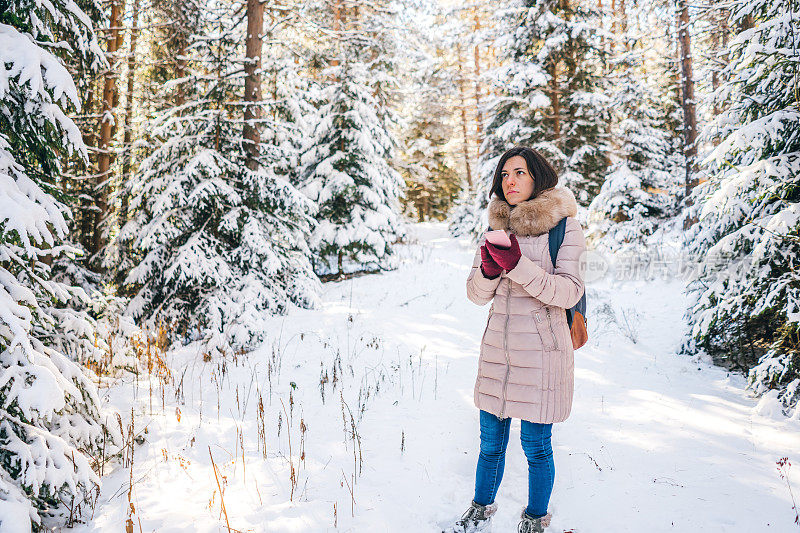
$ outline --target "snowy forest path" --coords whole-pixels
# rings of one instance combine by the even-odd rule
[[[479,441],[478,413],[472,401],[480,339],[489,309],[467,301],[465,283],[476,247],[466,239],[452,239],[442,223],[412,224],[410,244],[397,247],[402,260],[397,270],[324,284],[322,307],[315,310],[295,310],[275,320],[274,334],[262,347],[244,357],[206,360],[194,345],[169,353],[173,374],[184,378],[181,393],[167,389],[164,412],[148,415],[146,388],[133,400],[131,384],[123,382],[102,392],[124,415],[134,404],[149,429],[146,443],[136,449],[133,498],[143,531],[227,531],[208,447],[224,480],[224,500],[231,527],[243,531],[297,532],[338,531],[437,532],[437,526],[461,514],[472,498]],[[590,342],[575,353],[575,397],[569,419],[553,426],[555,485],[549,509],[555,515],[549,532],[779,531],[796,530],[789,489],[777,470],[776,461],[785,456],[800,462],[800,422],[760,414],[744,390],[745,380],[718,367],[675,353],[683,333],[685,301],[682,280],[612,282],[605,279],[587,284]],[[493,531],[513,531],[527,499],[527,465],[519,441],[519,421],[514,419]],[[119,469],[106,476],[93,523],[76,531],[120,530],[127,514],[127,470]],[[800,491],[799,465],[788,472],[796,494]],[[260,449],[262,427],[267,458]],[[296,472],[293,491],[290,461]],[[263,416],[255,408],[263,398]],[[161,395],[153,398],[159,412]]]
[[[683,294],[684,280],[616,281],[609,277],[587,284],[589,343],[575,352],[575,394],[570,418],[552,428],[556,479],[550,507],[555,531],[574,528],[582,533],[612,529],[616,531],[797,531],[789,489],[777,470],[776,460],[786,456],[800,463],[800,422],[771,414],[768,402],[759,410],[754,399],[748,397],[745,378],[708,363],[676,353],[685,330],[683,316],[688,300]],[[435,291],[436,280],[452,280],[451,293],[458,303],[460,323],[448,327],[468,334],[461,338],[463,353],[454,356],[459,381],[451,384],[460,401],[447,412],[440,412],[441,420],[459,421],[451,447],[464,452],[458,473],[442,484],[455,507],[470,499],[479,441],[477,415],[471,400],[477,354],[488,307],[475,306],[465,298],[463,285],[475,248],[467,241],[453,241],[433,230],[423,238],[433,246],[432,264],[453,265],[451,273],[435,273],[429,291]],[[504,477],[497,499],[500,505],[496,531],[513,530],[520,510],[527,502],[527,465],[519,441],[519,421],[513,421]],[[798,467],[789,474],[797,495],[800,479]]]

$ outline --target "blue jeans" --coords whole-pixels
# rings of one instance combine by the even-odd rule
[[[528,503],[526,511],[528,515],[537,518],[545,515],[553,488],[555,471],[551,443],[551,434],[552,424],[542,424],[521,420],[521,443],[528,462]],[[484,505],[493,503],[503,475],[506,449],[508,443],[511,418],[500,419],[496,416],[480,409],[480,452],[477,467],[474,502]]]

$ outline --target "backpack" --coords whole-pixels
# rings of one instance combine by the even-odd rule
[[[577,349],[584,345],[588,339],[588,334],[586,318],[586,294],[585,289],[582,296],[576,305],[569,309],[566,308],[567,320],[573,345],[573,349]],[[550,256],[553,265],[555,268],[557,255],[564,238],[566,223],[566,217],[563,217],[557,225],[550,230],[548,235]]]
[[[566,310],[567,320],[574,350],[576,350],[584,345],[588,339],[588,333],[586,317],[586,294],[584,288],[584,292],[577,304],[571,308]],[[563,217],[558,224],[549,231],[548,239],[550,255],[553,266],[555,267],[557,255],[564,238],[566,225],[566,217]],[[488,227],[487,231],[491,231],[492,227]],[[576,316],[579,320],[574,320]]]

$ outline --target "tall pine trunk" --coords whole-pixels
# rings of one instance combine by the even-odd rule
[[[561,111],[560,96],[559,77],[558,64],[554,60],[549,66],[548,71],[551,77],[550,82],[551,87],[549,91],[553,116],[553,141],[556,146],[563,149],[561,145],[561,130],[560,117]]]
[[[131,170],[133,130],[132,124],[136,66],[136,49],[137,45],[140,0],[133,0],[131,25],[130,30],[130,46],[127,64],[127,77],[124,133],[123,143],[124,149],[121,180],[123,184],[128,181]],[[127,220],[128,202],[128,194],[124,192],[124,185],[120,203],[119,226],[124,225]]]
[[[683,110],[684,124],[685,185],[685,194],[688,199],[692,190],[697,184],[697,180],[694,176],[694,167],[697,154],[697,125],[693,73],[693,64],[691,50],[691,39],[689,31],[689,25],[690,21],[688,0],[678,0],[678,27],[677,36],[679,43],[681,74],[681,105]]]
[[[106,42],[107,52],[109,59],[109,67],[105,74],[104,79],[102,114],[100,120],[100,137],[98,145],[98,166],[94,193],[96,210],[93,222],[93,234],[91,251],[94,255],[101,250],[105,244],[101,225],[109,213],[108,196],[108,185],[110,178],[110,168],[113,161],[110,145],[114,130],[114,117],[115,107],[118,101],[117,84],[117,66],[113,60],[120,46],[122,38],[120,28],[124,4],[123,0],[113,0],[111,6],[111,13],[109,23],[109,30]]]
[[[260,103],[262,99],[261,77],[260,73],[262,58],[262,36],[264,13],[264,5],[261,0],[247,0],[247,22],[246,53],[247,61],[245,65],[246,76],[245,81],[245,99],[243,136],[245,140],[245,149],[248,153],[246,163],[247,168],[254,171],[258,169],[258,158],[260,139],[260,128],[257,122],[261,115]]]
[[[186,74],[186,69],[188,62],[186,57],[188,46],[188,36],[185,29],[180,25],[185,22],[182,20],[177,20],[172,22],[177,26],[175,34],[175,68],[174,79],[182,79]],[[176,85],[175,100],[176,107],[184,106],[185,102],[184,83],[179,83]],[[186,6],[183,0],[178,0],[182,6]]]
[[[460,43],[456,42],[458,69],[458,82],[460,97],[460,107],[461,123],[463,138],[462,146],[468,186],[470,192],[473,188],[473,182],[472,175],[469,152],[469,143],[467,127],[467,118],[465,84],[463,69],[463,64],[464,60]]]
[[[728,56],[727,51],[728,47],[729,35],[728,20],[729,12],[727,8],[719,8],[715,13],[712,22],[714,25],[712,32],[712,43],[715,66],[712,73],[712,89],[716,92],[722,81],[720,74],[720,70],[728,64]],[[718,98],[714,98],[713,111],[714,116],[719,115],[722,111],[721,103]],[[715,137],[714,143],[719,144],[719,139]]]
[[[86,173],[89,178],[97,173],[97,158],[94,148],[98,145],[97,128],[88,125],[101,116],[102,108],[98,109],[99,102],[96,97],[99,93],[99,85],[97,79],[89,79],[88,84],[87,95],[82,107],[86,116],[86,121],[81,129],[83,140],[88,150],[89,157],[86,163]],[[85,181],[78,179],[75,183],[75,193],[79,198],[80,208],[77,214],[76,225],[78,232],[78,241],[88,250],[92,249],[94,218],[94,195],[92,191],[95,179],[89,179]]]
[[[480,47],[480,43],[476,42],[474,49],[474,63],[475,77],[474,82],[476,106],[476,141],[478,153],[480,153],[480,149],[483,141],[483,117],[481,105],[481,86]],[[473,8],[474,31],[478,33],[481,28],[480,21],[477,9]]]

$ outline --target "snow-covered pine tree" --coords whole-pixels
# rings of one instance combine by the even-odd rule
[[[444,12],[442,21],[437,26],[442,35],[445,49],[455,50],[452,61],[454,92],[454,106],[457,116],[459,144],[459,160],[463,161],[464,177],[459,194],[448,217],[448,231],[455,237],[467,236],[475,241],[485,229],[487,224],[485,211],[488,201],[483,194],[486,184],[481,181],[480,176],[475,170],[471,148],[472,143],[470,109],[466,88],[469,82],[466,47],[468,43],[462,41],[465,34],[469,34],[475,39],[467,25],[464,16],[458,16],[460,12],[469,8],[468,3]],[[486,115],[488,107],[487,102],[491,97],[491,88],[489,94],[482,102],[481,116],[485,126],[488,122]],[[482,32],[486,37],[486,41],[490,41],[491,31],[484,28]],[[484,76],[491,82],[492,78],[490,72]]]
[[[658,40],[647,35],[646,29],[637,25],[638,17],[631,17],[631,24],[619,22],[615,36],[617,53],[611,63],[612,67],[607,76],[611,102],[613,144],[612,163],[598,195],[593,199],[588,208],[588,226],[587,237],[596,249],[618,250],[632,247],[642,251],[647,245],[647,239],[663,226],[669,216],[674,215],[675,199],[682,191],[683,159],[680,155],[682,141],[676,128],[677,109],[669,87],[667,72],[658,70],[643,57],[649,49],[658,49]],[[618,10],[617,16],[628,18],[624,10]]]
[[[329,65],[321,74],[328,80],[320,93],[317,121],[307,147],[301,159],[302,173],[299,183],[301,189],[317,206],[317,225],[309,243],[315,254],[315,271],[321,275],[332,273],[340,275],[346,272],[396,267],[393,244],[406,233],[405,225],[400,216],[399,195],[403,185],[402,177],[390,164],[397,143],[388,127],[393,118],[389,104],[389,91],[393,82],[391,62],[396,55],[390,29],[381,26],[388,14],[388,2],[348,2],[320,6],[321,20],[333,20],[332,37],[327,54]]]
[[[404,103],[405,121],[401,129],[403,147],[399,154],[397,164],[406,183],[403,205],[406,215],[422,221],[433,219],[444,220],[460,191],[460,178],[445,147],[455,134],[451,121],[452,113],[451,104],[455,90],[455,82],[445,64],[443,42],[439,33],[439,25],[434,22],[437,12],[435,6],[427,4],[417,9],[407,8],[400,23],[408,26],[406,55],[408,59],[399,66],[405,86],[404,93],[408,95]]]
[[[108,261],[114,251],[105,248],[101,257],[92,258],[90,250],[96,228],[101,228],[105,235],[115,221],[107,220],[101,226],[97,224],[97,212],[94,201],[101,197],[95,190],[97,171],[97,153],[93,149],[98,143],[99,128],[97,118],[104,102],[98,96],[103,91],[104,77],[101,72],[115,68],[97,56],[72,55],[66,58],[65,65],[72,76],[78,91],[80,106],[70,117],[81,132],[89,157],[82,151],[76,151],[61,158],[64,170],[59,180],[59,186],[71,215],[66,221],[70,244],[80,252],[53,258],[51,266],[51,275],[53,280],[83,289],[92,299],[85,301],[73,299],[58,312],[91,317],[92,335],[86,335],[90,330],[73,331],[69,328],[62,328],[63,341],[59,348],[72,359],[99,373],[112,374],[124,367],[132,370],[137,363],[131,340],[141,332],[130,318],[121,315],[126,300],[117,296],[105,284],[110,278],[104,274],[113,272],[114,260]],[[110,5],[99,0],[82,0],[77,3],[84,15],[80,17],[84,24],[96,28],[96,34],[108,36],[102,29],[109,26],[108,14]],[[107,205],[115,205],[116,198],[111,197]],[[65,317],[64,324],[74,323]],[[114,186],[105,186],[113,192]],[[115,35],[120,38],[124,30]]]
[[[498,89],[493,87],[492,70],[497,63],[494,38],[506,28],[495,23],[495,18],[502,14],[504,8],[498,9],[497,4],[483,0],[471,0],[443,10],[442,19],[435,27],[438,34],[444,37],[444,48],[451,51],[454,91],[451,105],[454,109],[456,128],[453,143],[460,142],[457,160],[463,161],[464,177],[461,190],[448,217],[448,230],[454,236],[468,236],[474,240],[486,229],[487,223],[485,210],[488,203],[485,193],[486,184],[482,182],[479,165],[487,136],[491,134],[486,127],[491,117],[487,118],[493,93]],[[471,95],[476,103],[471,105]],[[473,153],[472,146],[478,148]]]
[[[313,205],[289,183],[270,170],[247,168],[243,137],[242,82],[238,72],[242,71],[244,32],[234,4],[222,2],[186,3],[180,14],[197,25],[187,29],[186,60],[179,65],[185,75],[166,84],[178,98],[151,123],[153,149],[134,176],[130,206],[131,218],[118,237],[134,251],[136,260],[126,279],[134,295],[127,312],[150,321],[163,320],[177,325],[180,331],[197,330],[212,346],[228,349],[260,341],[266,328],[266,315],[287,312],[290,306],[311,307],[318,302],[319,282],[311,267],[307,242],[313,219]],[[198,11],[186,17],[189,6]]]
[[[682,349],[692,354],[702,350],[732,369],[749,371],[750,385],[758,395],[771,390],[784,406],[786,413],[800,414],[800,356],[797,343],[800,315],[800,280],[796,263],[800,254],[800,104],[797,93],[800,38],[796,22],[800,20],[799,0],[736,0],[731,9],[730,27],[745,28],[730,42],[731,63],[725,72],[727,80],[714,95],[728,106],[707,129],[710,135],[720,135],[720,141],[703,162],[710,179],[696,188],[690,214],[700,219],[686,234],[688,248],[699,257],[710,258],[690,289],[696,300],[686,313],[691,329]]]
[[[500,32],[499,42],[507,61],[497,74],[501,87],[509,84],[508,100],[494,112],[494,126],[487,128],[487,134],[499,137],[494,142],[516,138],[513,142],[527,145],[543,153],[559,171],[560,179],[574,191],[580,204],[587,205],[598,191],[603,181],[608,163],[608,148],[605,126],[609,120],[609,101],[601,82],[604,53],[600,37],[607,34],[601,30],[598,14],[584,2],[576,0],[517,0],[509,8],[503,22],[508,30]],[[491,150],[483,150],[486,163],[492,156]],[[513,95],[522,100],[516,104]]]
[[[505,151],[518,144],[526,145],[539,151],[547,157],[555,156],[560,160],[564,159],[563,153],[551,142],[552,137],[540,113],[550,105],[550,100],[545,91],[549,77],[535,55],[541,44],[537,19],[546,7],[542,2],[514,1],[512,5],[498,12],[500,23],[494,45],[501,52],[501,66],[488,73],[495,89],[487,101],[486,135],[481,147],[476,176],[475,190],[461,196],[453,213],[450,230],[455,236],[468,235],[475,239],[486,230],[487,224],[485,212],[489,201],[489,190],[498,160]]]
[[[700,9],[698,16],[692,21],[695,28],[694,44],[694,53],[698,56],[695,60],[697,86],[699,94],[708,94],[719,89],[720,85],[727,81],[725,68],[729,63],[728,53],[731,30],[729,26],[730,10],[729,2],[717,2]],[[698,102],[698,118],[701,123],[709,122],[724,109],[724,102],[712,99]]]
[[[79,251],[66,242],[68,209],[62,201],[61,158],[74,151],[87,156],[79,130],[65,112],[70,107],[79,108],[78,90],[64,63],[70,60],[87,64],[104,61],[89,19],[72,0],[55,0],[45,3],[32,0],[5,2],[0,14],[0,204],[4,207],[0,219],[0,528],[5,532],[49,530],[76,520],[92,502],[101,481],[90,466],[107,437],[118,443],[117,434],[107,433],[99,420],[100,401],[89,371],[69,359],[64,351],[75,350],[92,335],[92,321],[86,314],[67,308],[69,300],[89,300],[84,290],[52,279],[52,262]]]
[[[547,137],[559,151],[550,155],[557,168],[561,167],[560,180],[571,188],[580,204],[586,206],[598,192],[604,180],[609,163],[608,156],[610,149],[605,125],[610,121],[609,100],[602,80],[604,53],[601,36],[608,36],[599,23],[599,13],[587,3],[579,0],[526,0],[531,5],[528,17],[532,18],[531,35],[541,43],[535,55],[536,61],[548,75],[547,86],[543,89],[551,101],[542,118],[549,132]]]
[[[610,149],[605,126],[610,119],[609,100],[601,84],[602,62],[604,58],[598,14],[577,0],[514,0],[509,7],[501,11],[501,24],[495,44],[501,51],[501,65],[492,74],[496,84],[497,95],[489,101],[486,137],[481,149],[475,198],[462,198],[454,214],[453,230],[462,233],[460,228],[473,224],[466,231],[474,236],[485,230],[483,211],[488,204],[488,190],[496,163],[502,153],[517,144],[529,146],[542,153],[559,172],[559,181],[572,189],[580,204],[587,205],[598,192],[605,176]]]
[[[421,222],[432,219],[444,220],[460,191],[460,180],[444,148],[450,137],[448,133],[451,129],[446,122],[450,115],[450,109],[445,106],[435,85],[421,86],[416,94],[422,97],[415,107],[416,113],[410,125],[399,165],[406,183],[405,202],[405,209],[409,217],[415,217]]]
[[[482,148],[481,177],[484,181],[492,178],[496,161],[507,150],[517,144],[530,146],[549,158],[554,159],[553,163],[562,163],[566,158],[553,139],[553,127],[542,117],[551,105],[549,82],[552,78],[545,70],[546,62],[552,61],[558,50],[543,46],[550,33],[565,29],[552,27],[559,20],[551,10],[558,9],[556,3],[549,0],[517,0],[500,13],[502,28],[494,44],[501,52],[502,65],[492,72],[492,79],[499,94],[488,104],[490,112],[487,125],[487,136]],[[562,43],[563,39],[556,35],[552,41]]]
[[[81,249],[82,253],[80,257],[67,263],[80,270],[74,278],[75,284],[96,289],[99,285],[101,276],[91,271],[89,265],[91,255],[89,251],[93,235],[93,221],[97,215],[94,204],[94,177],[97,173],[96,165],[97,155],[93,149],[98,143],[99,131],[97,118],[101,112],[102,100],[98,95],[102,92],[103,77],[99,74],[110,66],[99,58],[88,58],[74,57],[64,63],[75,82],[80,102],[80,111],[70,115],[81,133],[89,154],[88,159],[77,153],[63,159],[65,177],[61,181],[61,188],[66,195],[65,200],[72,215],[67,221],[69,234],[73,245]],[[85,0],[77,3],[95,29],[108,27],[108,11],[101,0]],[[102,29],[97,32],[102,36]]]
[[[264,87],[261,124],[261,144],[260,163],[264,171],[273,173],[281,180],[297,183],[301,169],[299,159],[304,148],[304,142],[312,132],[309,120],[313,120],[315,110],[313,106],[314,94],[318,87],[313,79],[303,75],[301,64],[312,63],[313,51],[304,46],[303,27],[298,16],[299,10],[286,11],[284,5],[268,3],[265,7],[266,31],[264,36],[265,46],[261,69]]]
[[[128,173],[130,178],[123,181],[111,197],[114,203],[124,207],[124,219],[117,220],[121,229],[129,221],[131,195],[139,182],[135,173],[139,162],[151,154],[160,143],[151,134],[153,119],[167,110],[182,106],[187,101],[184,94],[188,52],[190,36],[199,30],[202,0],[153,0],[149,7],[144,10],[139,24],[148,30],[140,32],[138,45],[142,56],[147,58],[139,70],[137,77],[138,90],[136,96],[141,133],[131,147],[125,149],[132,153]],[[132,297],[131,287],[125,285],[125,278],[141,258],[131,247],[132,240],[118,234],[109,243],[109,252],[105,257],[105,267],[114,277],[113,282],[121,295]]]

